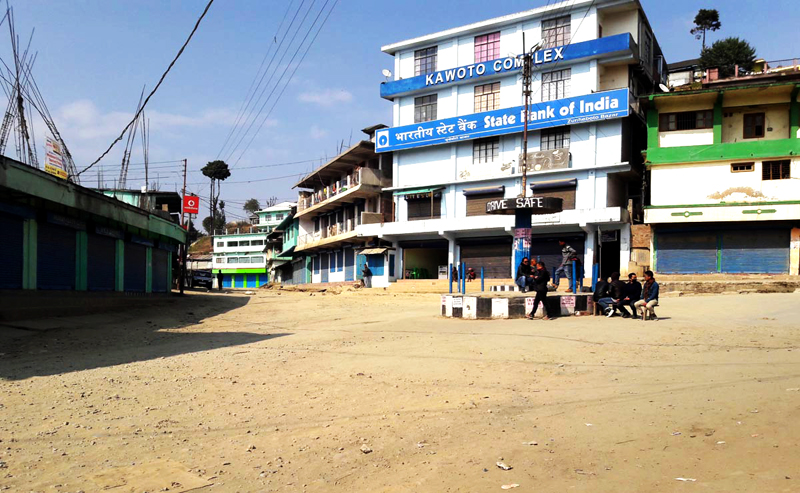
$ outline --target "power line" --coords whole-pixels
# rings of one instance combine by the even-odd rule
[[[125,133],[137,120],[147,104],[163,82],[168,74],[183,52],[197,30],[202,20],[205,16],[214,1],[214,0],[209,1],[188,37],[180,49],[163,74],[154,88],[147,97],[131,121],[126,126],[121,133],[111,144],[105,152],[88,166],[75,175],[79,176],[91,168],[107,155],[116,144],[124,137]]]

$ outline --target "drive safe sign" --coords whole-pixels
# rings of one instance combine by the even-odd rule
[[[486,205],[486,212],[490,214],[514,214],[518,210],[522,210],[527,211],[531,214],[549,214],[562,212],[563,208],[563,201],[561,198],[549,197],[519,197],[515,198],[488,201]]]

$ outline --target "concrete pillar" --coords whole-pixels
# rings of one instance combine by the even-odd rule
[[[458,260],[457,253],[457,249],[455,237],[451,236],[448,236],[448,264],[455,265]]]
[[[623,224],[620,228],[620,271],[621,277],[626,276],[629,270],[631,243],[631,230],[629,224]]]
[[[584,269],[584,278],[586,284],[591,285],[592,280],[595,252],[595,245],[597,238],[597,228],[593,225],[588,225],[583,228],[586,233],[584,257],[583,261]]]
[[[800,275],[800,228],[794,228],[791,230],[790,251],[790,262],[789,275]]]
[[[37,289],[38,236],[38,222],[34,219],[28,219],[23,222],[23,289],[28,289],[33,290]]]

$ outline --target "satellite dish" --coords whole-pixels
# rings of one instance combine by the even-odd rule
[[[383,69],[382,71],[382,75],[388,78],[392,76],[392,72],[391,71],[387,69]]]
[[[659,83],[659,88],[664,92],[670,92],[670,90],[667,86],[662,83],[660,85]]]

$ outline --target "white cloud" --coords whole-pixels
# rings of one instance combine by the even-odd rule
[[[353,94],[346,90],[341,89],[337,90],[329,89],[324,90],[310,91],[301,93],[298,97],[299,101],[308,103],[312,103],[327,107],[333,106],[342,103],[350,103],[353,99]]]
[[[320,139],[325,137],[328,135],[328,131],[325,130],[321,128],[316,125],[312,125],[310,129],[309,130],[309,134],[312,139]]]

